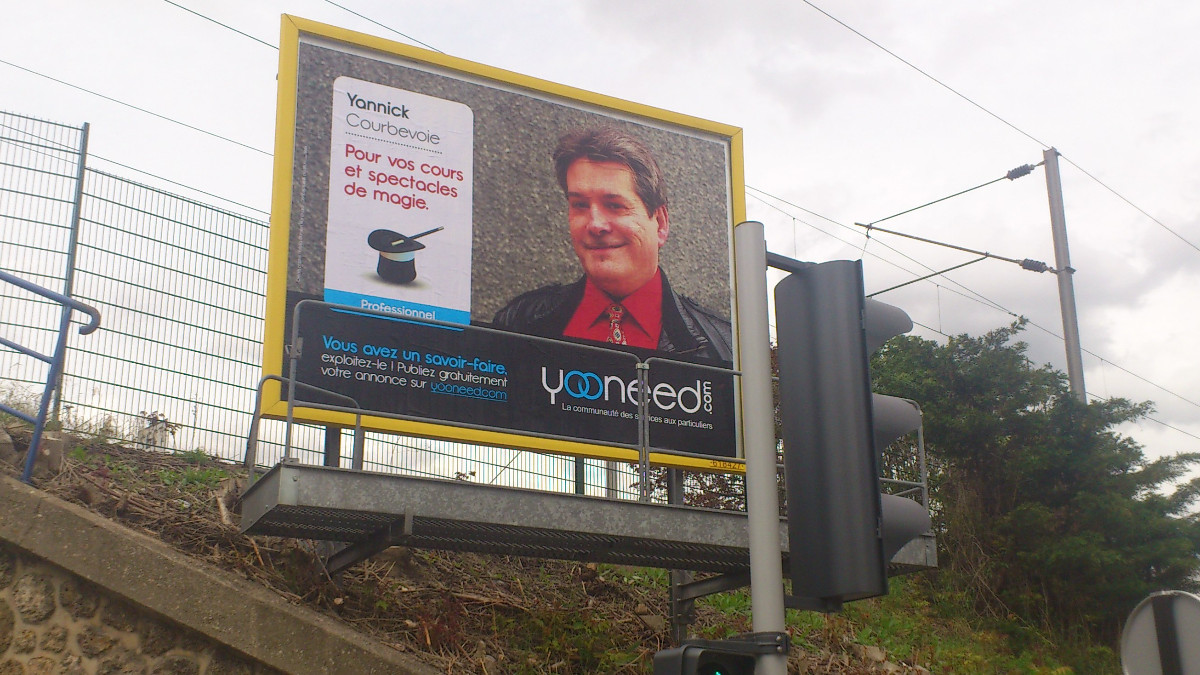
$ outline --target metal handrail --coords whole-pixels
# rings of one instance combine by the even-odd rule
[[[100,325],[101,314],[96,308],[28,281],[0,269],[0,281],[4,281],[56,302],[62,306],[58,335],[52,355],[47,355],[4,338],[0,337],[0,344],[26,355],[44,362],[50,366],[38,413],[36,417],[0,403],[0,409],[33,425],[34,430],[27,453],[21,480],[30,484],[35,459],[44,430],[52,393],[58,385],[62,372],[67,333],[73,311],[80,311],[90,316],[92,320],[79,328],[79,333],[85,335],[94,332]]]
[[[0,281],[5,281],[24,289],[52,300],[58,303],[88,314],[92,320],[78,330],[81,335],[91,334],[99,327],[101,316],[99,310],[91,306],[64,295],[50,290],[4,271],[0,269]]]
[[[313,408],[355,413],[355,431],[352,455],[352,469],[361,470],[363,465],[364,434],[362,428],[362,414],[366,411],[351,397],[319,387],[296,381],[277,375],[265,375],[260,380],[256,388],[256,401],[250,429],[248,435],[244,463],[251,485],[256,479],[256,462],[258,431],[262,415],[262,407],[263,387],[267,381],[279,381],[309,391],[323,394],[349,402],[351,407],[327,405],[306,401],[305,405]],[[289,396],[288,404],[289,412],[287,419],[288,429],[285,439],[284,458],[288,459],[291,455],[291,426],[294,422],[291,413],[294,402]],[[294,390],[289,385],[289,392]]]
[[[907,496],[913,494],[919,494],[919,501],[928,511],[929,507],[928,469],[924,438],[923,412],[919,404],[914,400],[905,398],[904,400],[915,408],[921,417],[921,424],[916,428],[917,440],[917,455],[919,480],[913,481],[880,477],[880,482],[885,484],[906,487],[906,489],[893,493],[897,496]]]

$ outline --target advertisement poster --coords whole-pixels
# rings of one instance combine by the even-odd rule
[[[347,77],[334,80],[324,298],[329,302],[421,318],[462,323],[470,321],[470,268],[472,237],[471,207],[473,123],[471,110],[462,104]]]
[[[368,411],[364,425],[382,431],[607,459],[637,459],[639,373],[646,372],[647,430],[652,463],[725,470],[740,451],[732,231],[745,213],[740,129],[575,89],[286,15],[281,42],[279,107],[264,347],[264,374],[286,375],[294,354],[301,382],[352,396]],[[353,417],[300,404],[296,419],[353,424]],[[283,417],[287,406],[277,389],[265,395],[265,415]],[[303,349],[291,350],[295,327]]]
[[[304,302],[299,308],[301,333],[317,346],[308,348],[299,368],[299,380],[418,419],[437,419],[469,425],[484,423],[520,432],[636,447],[640,444],[638,403],[640,382],[636,356],[616,350],[588,350],[575,345],[508,334],[453,329]],[[734,390],[729,375],[653,361],[647,373],[649,446],[662,450],[689,449],[702,443],[708,454],[732,458],[735,445],[731,414]]]

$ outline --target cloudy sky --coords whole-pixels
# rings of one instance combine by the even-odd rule
[[[1088,393],[1156,402],[1154,420],[1126,429],[1154,455],[1200,449],[1200,354],[1193,344],[1200,324],[1195,308],[1200,272],[1200,147],[1194,123],[1200,90],[1200,8],[1183,2],[1001,0],[994,3],[898,0],[891,2],[640,1],[324,0],[138,0],[4,2],[0,31],[0,109],[71,124],[91,123],[91,166],[217,203],[180,185],[233,201],[231,209],[264,218],[270,198],[280,15],[285,13],[426,47],[495,67],[743,128],[749,217],[766,223],[771,251],[811,261],[863,257],[868,291],[881,290],[977,257],[877,232],[869,238],[852,223],[880,221],[882,227],[1011,258],[1054,262],[1044,170],[996,183],[895,218],[889,216],[995,180],[1017,166],[1039,163],[1050,145],[1059,151]],[[986,331],[1028,316],[1030,355],[1037,362],[1066,368],[1056,278],[989,259],[879,297],[910,312],[924,337]]]

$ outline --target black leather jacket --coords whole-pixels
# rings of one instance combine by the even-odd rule
[[[693,301],[674,292],[663,273],[662,327],[657,350],[685,360],[697,360],[723,365],[732,364],[732,343],[730,322],[705,309]],[[560,338],[583,296],[586,277],[581,277],[578,281],[567,285],[553,284],[522,294],[511,301],[494,316],[493,327],[546,337]]]

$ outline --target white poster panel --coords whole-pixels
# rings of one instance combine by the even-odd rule
[[[333,90],[324,298],[327,302],[421,318],[469,324],[471,299],[473,112],[464,104],[344,76],[335,79]]]

